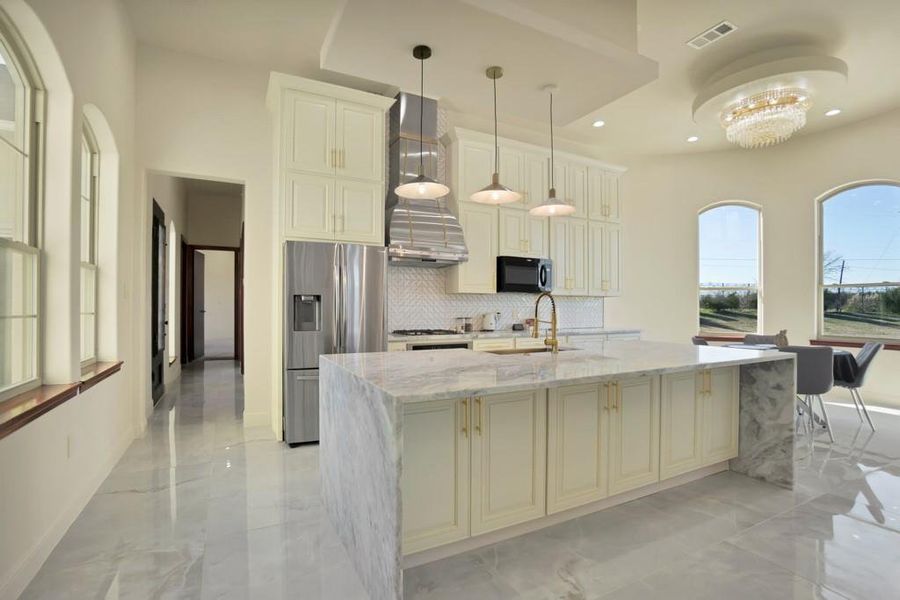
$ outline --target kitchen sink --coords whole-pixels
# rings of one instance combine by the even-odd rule
[[[551,353],[551,348],[547,347],[541,348],[525,348],[511,349],[489,350],[488,353],[499,355],[518,355],[541,354]],[[561,347],[558,352],[572,350],[572,348],[567,348]]]

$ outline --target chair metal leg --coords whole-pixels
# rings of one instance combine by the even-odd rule
[[[851,392],[855,394],[857,400],[862,408],[862,410],[869,425],[873,432],[875,431],[874,425],[870,417],[866,406],[862,398],[858,388],[851,388]]]
[[[821,395],[817,395],[818,400],[820,408],[821,409],[824,421],[824,425],[828,432],[832,444],[835,440],[833,433],[822,396]]]
[[[809,415],[808,416],[808,421],[809,431],[811,432],[811,436],[815,436],[815,416],[812,397],[811,395],[805,395],[805,403],[808,408]]]
[[[854,393],[853,392],[853,388],[847,388],[850,393],[852,401],[853,400],[856,411],[861,422],[863,419],[863,415],[860,409],[858,402]]]

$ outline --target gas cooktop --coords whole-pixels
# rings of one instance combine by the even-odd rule
[[[392,331],[392,334],[403,336],[419,336],[442,335],[453,335],[458,333],[454,331],[446,329],[401,329]]]

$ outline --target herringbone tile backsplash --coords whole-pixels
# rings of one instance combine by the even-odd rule
[[[445,292],[445,269],[388,266],[388,330],[422,328],[453,328],[455,317],[473,317],[474,328],[480,328],[480,314],[487,312],[501,312],[499,327],[508,330],[514,322],[520,322],[533,315],[535,295],[512,293],[484,294],[449,294]],[[559,324],[560,328],[603,327],[603,298],[572,297],[557,297]],[[541,318],[548,318],[549,308],[549,303],[545,303]]]

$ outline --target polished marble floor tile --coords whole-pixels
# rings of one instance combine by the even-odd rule
[[[877,434],[861,427],[853,407],[829,406],[836,439],[832,445],[823,431],[797,441],[797,486],[789,491],[727,472],[503,542],[405,571],[403,596],[408,600],[611,600],[651,598],[694,599],[839,599],[900,598],[900,447],[900,415],[873,411]],[[211,361],[188,367],[154,412],[145,434],[130,447],[52,553],[22,597],[56,600],[60,598],[116,600],[125,598],[363,600],[367,596],[324,514],[319,495],[318,446],[291,447],[275,442],[268,427],[242,427],[243,385],[232,361]]]

